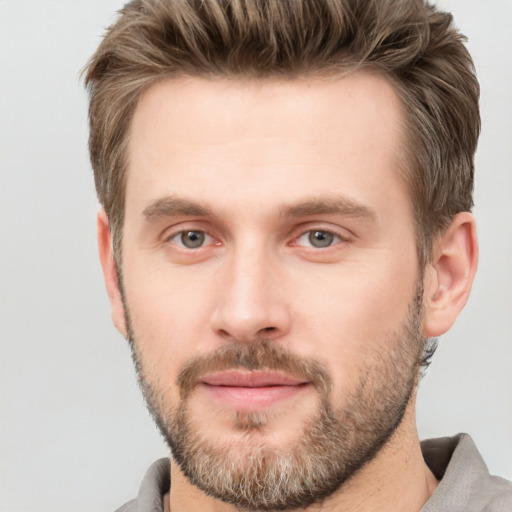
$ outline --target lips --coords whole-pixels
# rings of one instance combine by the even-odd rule
[[[284,374],[261,371],[247,371],[235,370],[211,374],[208,374],[200,379],[202,383],[214,386],[243,387],[255,388],[256,387],[283,386],[290,386],[303,384],[307,381],[294,378]]]
[[[292,397],[301,392],[308,386],[308,381],[295,378],[286,374],[262,371],[253,371],[231,370],[206,375],[200,378],[199,383],[203,390],[216,400],[224,405],[242,412],[247,412],[265,409]]]

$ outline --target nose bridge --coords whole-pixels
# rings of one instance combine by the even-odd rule
[[[214,317],[214,329],[223,336],[242,341],[250,341],[259,337],[275,337],[283,334],[288,328],[288,315],[286,305],[279,290],[279,284],[276,278],[278,274],[278,257],[269,248],[267,244],[254,238],[248,239],[235,246],[225,264],[222,275],[219,292],[219,299]]]

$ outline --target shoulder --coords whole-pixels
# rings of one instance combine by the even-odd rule
[[[135,512],[137,511],[136,506],[136,500],[134,499],[126,503],[122,506],[115,511],[117,512]]]
[[[422,443],[423,455],[427,464],[436,477],[440,480],[438,487],[421,511],[423,512],[512,512],[512,483],[504,479],[490,474],[487,467],[470,436],[466,434],[459,434],[453,437],[429,440]]]
[[[120,507],[116,512],[145,512],[150,511],[155,512],[159,512],[163,510],[163,498],[170,488],[170,462],[168,458],[162,458],[153,463],[147,471],[140,485],[137,497]]]
[[[486,484],[483,496],[483,510],[486,512],[508,512],[512,511],[512,482],[511,482],[499,477],[490,475],[489,481]]]

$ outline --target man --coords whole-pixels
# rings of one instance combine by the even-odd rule
[[[158,461],[148,472],[137,499],[120,510],[363,510],[508,510],[512,504],[512,486],[500,478],[491,477],[468,435],[420,443],[416,430],[415,397],[422,366],[428,365],[437,338],[451,327],[467,300],[477,265],[477,242],[472,208],[473,158],[479,131],[478,87],[470,58],[449,16],[420,1],[376,0],[179,1],[140,0],[128,3],[89,63],[86,79],[90,91],[91,157],[102,210],[98,218],[99,250],[115,325],[129,341],[147,404],[171,450],[171,461]]]

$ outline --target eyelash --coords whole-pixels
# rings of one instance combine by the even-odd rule
[[[209,233],[203,230],[197,229],[185,229],[168,236],[165,241],[173,244],[179,247],[184,250],[193,250],[203,248],[210,244],[214,239]],[[187,247],[183,242],[183,236],[186,234],[190,234],[195,233],[203,236],[205,241],[211,240],[206,245],[202,243],[196,247]],[[178,238],[182,239],[178,242],[174,242],[172,241]]]
[[[292,245],[298,245],[296,246],[318,249],[318,250],[327,249],[337,244],[347,240],[337,233],[331,230],[324,229],[318,228],[314,228],[304,232],[298,237],[295,240],[297,241]],[[316,235],[321,233],[327,241],[328,245],[323,246],[314,246],[313,243],[312,236]],[[299,242],[303,237],[307,237],[311,245],[300,245]],[[321,245],[322,240],[319,238],[320,245]]]
[[[340,234],[332,230],[326,229],[319,227],[314,227],[304,231],[300,231],[299,235],[294,237],[292,242],[288,245],[300,247],[307,249],[320,250],[326,250],[340,243],[348,241],[348,237]],[[185,251],[194,251],[205,248],[211,245],[221,245],[221,242],[215,242],[215,238],[205,230],[192,228],[190,229],[183,229],[170,235],[165,238],[165,242],[172,244]],[[203,237],[202,242],[200,239],[200,244],[195,247],[187,247],[183,242],[183,236],[188,233],[196,233]],[[315,234],[323,234],[327,240],[327,245],[314,247],[311,237]],[[300,240],[305,237],[308,237],[310,244],[301,244]],[[320,245],[322,241],[320,238]]]

